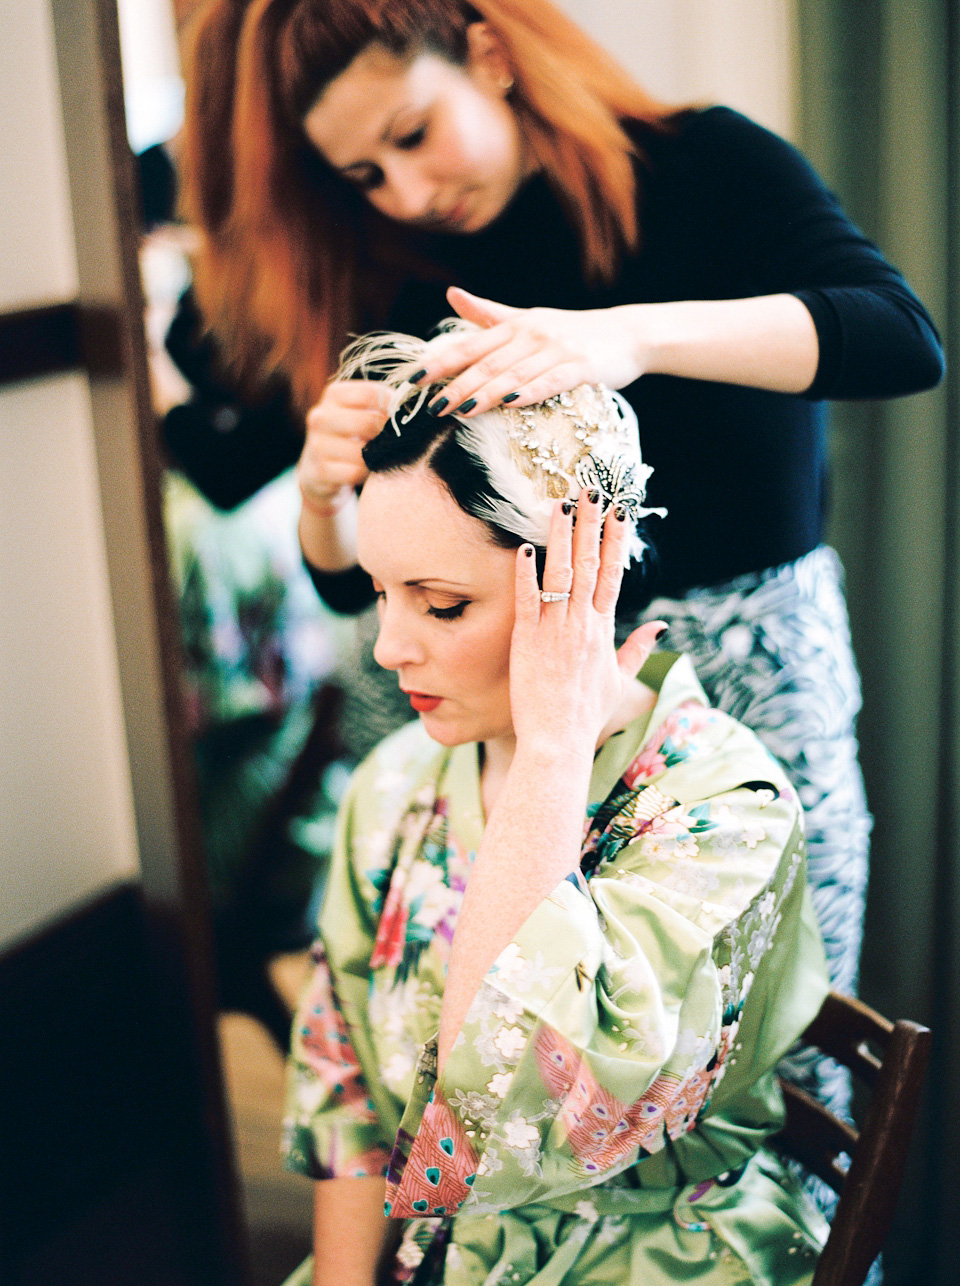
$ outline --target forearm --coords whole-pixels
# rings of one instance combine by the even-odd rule
[[[794,295],[780,294],[745,299],[626,305],[614,310],[635,339],[638,366],[646,372],[742,385],[787,393],[802,393],[811,386],[818,368],[819,352],[817,333],[809,310]]]
[[[375,1286],[386,1260],[392,1252],[402,1226],[385,1218],[383,1212],[385,1185],[383,1178],[344,1178],[318,1181],[315,1185],[314,1216],[314,1263],[313,1286]]]
[[[439,1058],[441,1069],[486,972],[540,902],[577,867],[589,788],[591,757],[561,756],[553,751],[528,751],[518,747],[485,829],[464,896],[453,941],[442,1006],[439,1039]]]
[[[312,566],[323,572],[339,572],[355,566],[357,561],[356,530],[356,498],[350,494],[339,507],[331,504],[329,513],[321,511],[324,507],[312,507],[305,501],[302,507],[298,530],[301,547],[305,559]]]

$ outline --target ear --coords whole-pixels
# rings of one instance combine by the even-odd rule
[[[513,69],[505,47],[496,32],[485,22],[474,22],[467,27],[467,69],[472,79],[481,87],[502,97],[506,97],[514,83]]]

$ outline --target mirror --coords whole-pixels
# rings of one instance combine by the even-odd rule
[[[173,474],[166,485],[171,564],[180,599],[185,661],[184,687],[195,730],[198,778],[225,1007],[259,1015],[259,1020],[223,1018],[225,1064],[233,1093],[255,1258],[291,1255],[267,1280],[278,1281],[309,1243],[309,1184],[281,1175],[275,1161],[279,1097],[279,1053],[287,1008],[303,967],[302,938],[318,893],[334,804],[348,769],[333,730],[340,668],[351,649],[352,629],[326,615],[303,576],[292,536],[296,505],[292,486],[282,478],[233,513],[220,514]],[[876,835],[872,894],[877,925],[898,925],[905,853],[916,851],[915,835],[927,832],[951,786],[933,763],[917,758],[907,791],[888,727],[925,730],[912,741],[945,746],[949,730],[934,707],[940,679],[940,569],[933,554],[947,538],[926,484],[938,471],[947,436],[929,400],[919,413],[914,402],[838,422],[835,539],[847,559],[868,698],[862,729],[871,760],[867,765],[878,800],[895,800]],[[820,2],[803,10],[808,35],[823,26],[821,42],[807,40],[801,56],[822,62],[823,95],[806,68],[806,143],[821,165],[837,144],[836,177],[856,187],[856,165],[845,175],[846,148],[867,168],[882,153],[884,176],[864,175],[862,211],[888,200],[891,208],[873,212],[886,249],[932,297],[942,287],[936,221],[949,222],[929,175],[947,173],[946,161],[921,133],[943,107],[922,97],[940,91],[920,45],[893,21],[884,37],[896,52],[889,65],[921,94],[909,112],[897,110],[888,70],[882,93],[865,69],[851,92],[865,91],[854,114],[839,94],[844,34],[856,45],[861,35],[842,18],[842,7]],[[790,59],[763,45],[768,32],[760,22],[738,23],[734,40],[721,15],[746,8],[703,2],[681,8],[709,18],[693,36],[666,6],[627,1],[632,23],[621,25],[614,2],[600,7],[594,28],[649,33],[635,69],[646,83],[669,99],[724,99],[790,134],[794,80]],[[189,232],[162,220],[145,234],[142,256],[157,413],[182,404],[190,394],[164,354],[163,340],[188,277]],[[924,1017],[926,946],[938,921],[933,908],[921,914],[897,964],[898,978],[883,980],[890,959],[866,959],[865,990],[887,987],[885,1008]],[[165,13],[166,35],[145,40],[155,59],[173,49],[196,0],[132,0],[120,10]],[[745,99],[759,70],[781,94],[788,114],[780,119]],[[790,49],[799,5],[755,5],[766,15]],[[911,485],[888,480],[876,446],[879,426]],[[889,159],[896,152],[909,170],[918,142],[930,145],[927,169],[915,164],[907,183]],[[669,85],[639,61],[666,51],[674,58]],[[271,1069],[261,1081],[242,1081],[262,1050]],[[161,190],[173,171],[161,150],[155,153]],[[903,635],[936,618],[919,648]],[[275,1102],[275,1116],[243,1115],[243,1098],[253,1110]],[[933,888],[937,860],[928,844],[924,875]],[[227,414],[218,427],[225,437],[237,428]],[[897,685],[889,684],[892,657],[900,660]],[[890,932],[878,932],[874,954],[882,953]],[[153,142],[143,135],[135,146],[143,158]],[[169,82],[155,97],[170,110]],[[132,92],[141,73],[131,66],[126,80]],[[264,973],[263,962],[279,952],[281,963]],[[588,23],[585,4],[565,5]],[[742,36],[748,27],[761,43],[760,51]],[[862,116],[877,137],[858,129]],[[272,1183],[289,1183],[277,1197]]]
[[[299,499],[289,471],[261,487],[226,489],[215,451],[245,429],[230,405],[205,410],[191,403],[193,391],[164,346],[172,325],[182,366],[199,365],[198,379],[211,377],[199,357],[191,319],[179,305],[190,279],[191,230],[176,220],[175,171],[183,99],[179,46],[199,0],[119,0],[128,130],[138,160],[144,201],[141,258],[154,409],[165,420],[168,452],[201,487],[173,468],[165,478],[164,509],[172,579],[178,600],[184,659],[183,687],[194,740],[196,779],[219,972],[223,1060],[234,1116],[236,1146],[245,1189],[254,1282],[280,1282],[309,1249],[311,1185],[281,1171],[276,1157],[282,1104],[282,1054],[329,851],[334,809],[352,762],[375,740],[360,671],[351,665],[355,626],[326,612],[302,568],[295,533]],[[651,59],[649,40],[628,51],[640,75],[668,100],[694,97],[708,87],[694,87],[681,55],[694,37],[654,4],[643,4],[642,25],[674,59]],[[755,60],[768,76],[750,80],[758,101],[744,105],[789,127],[789,77],[772,76],[782,57]],[[591,16],[584,5],[568,4],[575,16],[609,40],[612,8]],[[192,431],[204,432],[212,444],[206,458],[190,455]],[[729,86],[716,84],[716,66],[710,95],[729,99]],[[341,714],[346,703],[348,753],[344,753]]]

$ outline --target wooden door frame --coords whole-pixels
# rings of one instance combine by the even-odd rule
[[[135,165],[126,137],[116,0],[49,0],[53,23],[79,284],[77,299],[0,314],[0,387],[39,377],[81,372],[89,386],[108,575],[136,823],[150,988],[151,1047],[161,1062],[150,1082],[161,1087],[156,1109],[165,1125],[159,1164],[180,1268],[176,1286],[244,1286],[249,1277],[245,1227],[216,1027],[216,992],[208,891],[199,838],[191,750],[181,697],[179,623],[169,580],[161,507],[161,468],[156,423],[151,406],[138,258],[139,198]]]

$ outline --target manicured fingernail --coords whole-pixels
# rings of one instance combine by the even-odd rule
[[[532,557],[534,554],[534,549],[532,545],[526,544],[523,551],[526,557]]]
[[[600,498],[599,491],[592,489],[588,491],[587,498],[591,504],[597,504]]]
[[[519,397],[519,393],[515,391],[507,394],[502,399],[502,404],[507,404],[514,401]]]
[[[614,513],[615,517],[618,521],[622,522],[626,519],[627,513],[626,509],[621,505],[617,504],[614,509]]]
[[[435,417],[441,415],[448,405],[448,398],[442,397],[427,407],[428,413]]]
[[[561,507],[564,514],[569,516],[574,511],[575,505],[574,501],[568,499],[563,501]]]
[[[409,383],[419,383],[426,374],[426,368],[418,370],[409,377]]]
[[[460,414],[465,414],[472,410],[477,405],[476,398],[470,398],[465,401],[457,408],[455,413]]]
[[[655,636],[655,641],[659,641],[667,632],[669,627],[667,625],[663,625],[657,632]]]

